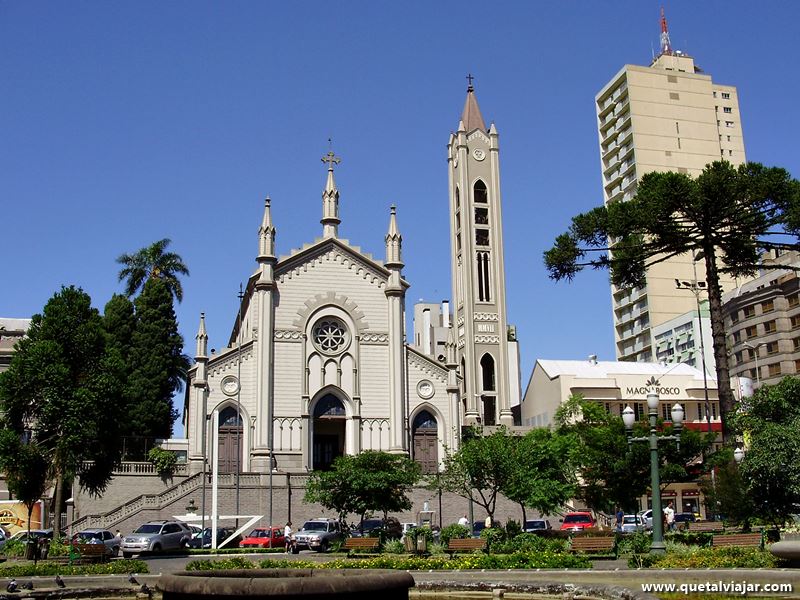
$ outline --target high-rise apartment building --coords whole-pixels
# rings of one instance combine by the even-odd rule
[[[736,165],[746,161],[736,87],[716,83],[696,65],[693,58],[682,52],[672,50],[664,17],[662,12],[661,52],[649,66],[625,65],[600,91],[595,98],[599,133],[604,202],[625,201],[635,196],[639,179],[650,171],[673,171],[697,177],[705,166],[715,160],[724,159]],[[612,288],[613,319],[615,328],[616,355],[619,360],[636,361],[656,361],[656,352],[652,328],[697,309],[693,293],[676,288],[676,280],[703,280],[705,271],[702,261],[694,264],[691,254],[667,260],[648,269],[645,285],[635,288]],[[724,292],[734,287],[733,280],[721,279]]]

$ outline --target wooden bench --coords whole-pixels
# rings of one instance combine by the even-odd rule
[[[70,557],[73,562],[77,561],[81,563],[86,562],[105,562],[108,558],[108,550],[104,544],[95,544],[77,543],[70,546]]]
[[[574,553],[601,554],[617,557],[616,550],[615,537],[611,536],[577,536],[572,538],[571,543],[570,551]]]
[[[379,547],[380,541],[377,537],[352,537],[346,539],[342,547],[342,548],[348,552],[347,557],[354,556],[366,556],[372,554],[376,554]],[[358,553],[351,553],[355,550]]]
[[[477,550],[485,551],[486,547],[486,540],[481,538],[451,538],[448,543],[446,552],[450,554],[451,558],[457,553],[471,553]]]
[[[712,539],[712,546],[715,547],[735,546],[742,547],[753,547],[762,548],[763,546],[762,534],[758,533],[740,533],[738,534],[724,534],[714,535]]]
[[[689,523],[688,531],[693,532],[716,532],[718,533],[724,531],[724,523],[717,521],[698,521]]]

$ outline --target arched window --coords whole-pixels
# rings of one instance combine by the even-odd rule
[[[480,362],[482,374],[482,391],[496,391],[495,376],[495,366],[493,358],[490,354],[487,353],[482,357]]]
[[[485,184],[482,180],[478,180],[474,185],[473,190],[474,203],[478,204],[484,204],[488,203],[488,192]]]
[[[465,392],[466,380],[466,370],[465,361],[462,356],[460,367],[461,383],[461,389],[462,393]]]
[[[346,411],[342,402],[336,397],[330,394],[328,394],[318,401],[314,409],[314,418],[327,417],[346,417]]]
[[[413,430],[426,429],[437,429],[438,427],[436,419],[431,413],[426,410],[423,410],[416,416],[413,422]]]
[[[228,407],[219,413],[219,427],[237,427],[237,411],[235,407]],[[238,417],[238,426],[242,426],[241,412]]]
[[[477,270],[478,300],[487,302],[491,301],[489,277],[490,273],[489,264],[489,252],[476,252]]]

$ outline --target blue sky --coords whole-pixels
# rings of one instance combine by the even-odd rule
[[[188,353],[193,354],[199,313],[205,311],[212,348],[226,344],[236,313],[238,287],[253,270],[264,195],[271,195],[280,255],[319,236],[327,138],[343,161],[337,171],[341,218],[340,235],[382,260],[389,205],[397,204],[411,304],[450,298],[446,153],[447,134],[456,127],[465,96],[466,74],[472,72],[484,119],[495,122],[500,133],[509,319],[519,328],[524,386],[536,358],[614,358],[610,302],[606,273],[585,273],[572,284],[550,282],[540,256],[575,215],[602,202],[593,97],[625,63],[647,64],[658,45],[660,3],[638,0],[611,2],[428,2],[407,0],[402,2],[36,2],[0,2],[0,215],[3,255],[0,265],[0,317],[29,317],[64,283],[84,287],[99,308],[118,291],[116,257],[168,236],[191,270],[177,312]],[[673,47],[688,52],[715,81],[738,86],[748,159],[800,172],[796,143],[800,129],[796,33],[800,2],[670,1],[665,3]]]

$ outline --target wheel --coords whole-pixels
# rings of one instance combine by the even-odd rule
[[[133,555],[132,553],[128,552],[123,552],[122,554],[124,559],[128,559],[132,557]]]
[[[112,556],[116,558],[117,556],[118,558],[120,553],[120,549],[118,546],[114,546],[112,549]]]
[[[160,552],[162,549],[161,545],[157,543],[152,547],[152,551],[155,552]]]
[[[323,553],[327,553],[329,550],[329,545],[328,541],[325,540],[321,543],[319,551]]]

